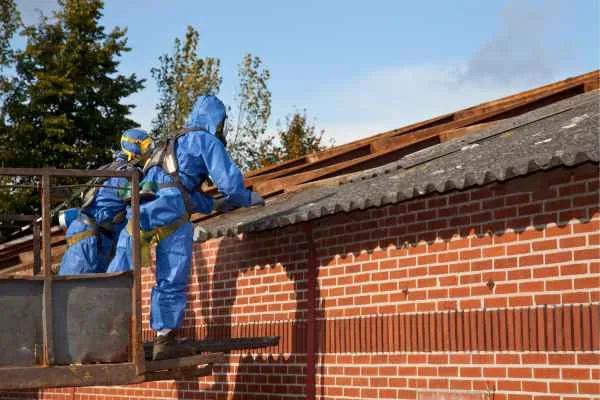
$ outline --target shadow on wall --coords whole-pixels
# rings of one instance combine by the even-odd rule
[[[268,399],[270,394],[276,396],[284,395],[290,399],[304,399],[306,380],[306,319],[307,313],[306,280],[308,245],[304,232],[297,227],[286,230],[286,235],[269,234],[248,238],[231,237],[220,240],[214,260],[208,262],[196,252],[192,275],[197,277],[198,296],[191,295],[186,316],[191,326],[185,323],[181,333],[196,340],[238,337],[281,336],[279,347],[245,351],[234,351],[228,354],[228,364],[215,367],[212,384],[208,385],[201,380],[176,381],[178,398],[193,398],[195,392],[203,398],[228,399]],[[240,288],[237,280],[249,273],[248,284]],[[253,316],[244,318],[241,313],[251,307]],[[261,305],[258,299],[271,299],[269,306]],[[275,274],[261,275],[267,268],[271,268]],[[268,284],[273,284],[278,288],[270,293]],[[317,310],[316,321],[323,317]],[[242,297],[244,304],[235,304]],[[291,290],[282,289],[289,284]],[[215,391],[214,396],[206,393],[207,388],[209,393]],[[285,278],[279,272],[285,271]],[[198,329],[200,323],[205,326]],[[251,272],[256,268],[257,274]]]
[[[383,252],[385,257],[395,258],[418,246],[441,246],[446,249],[461,238],[471,242],[466,247],[488,245],[503,237],[514,236],[533,229],[539,232],[555,224],[559,230],[573,221],[587,224],[598,211],[597,194],[588,187],[579,188],[576,180],[598,178],[596,165],[589,164],[576,168],[561,168],[461,192],[457,191],[441,194],[435,194],[394,205],[327,217],[314,221],[314,237],[319,266],[334,266],[339,258],[353,260],[354,267],[368,260],[370,255]],[[200,336],[193,326],[184,334],[212,338],[268,335],[265,330],[243,335],[232,331],[232,325],[246,308],[235,304],[238,297],[248,297],[248,292],[268,294],[259,274],[250,279],[250,288],[237,286],[238,279],[256,266],[282,265],[296,295],[295,323],[289,332],[290,344],[281,356],[269,354],[276,349],[265,349],[257,355],[236,352],[230,354],[231,366],[223,366],[215,371],[214,382],[209,388],[217,399],[304,398],[306,379],[305,343],[307,243],[300,225],[279,230],[218,240],[214,270],[205,260],[196,257],[195,272],[202,289],[200,306],[191,309],[193,320],[207,323],[206,332]],[[317,300],[317,353],[343,353],[345,347],[338,344],[325,323],[325,300]],[[416,312],[412,285],[403,300],[391,305],[393,313]],[[178,383],[180,399],[205,389],[201,381]],[[318,373],[317,397],[323,399],[328,396],[324,387],[325,365],[317,360],[321,369]],[[372,342],[372,348],[362,348],[361,352],[372,353],[384,351],[381,346]],[[259,320],[272,313],[266,305],[255,317]],[[328,287],[318,288],[317,293],[327,297]],[[569,185],[572,189],[561,187],[560,192],[549,185]],[[457,302],[448,301],[448,309],[457,309]],[[579,194],[581,202],[576,204],[570,197]],[[408,269],[398,264],[396,270]],[[326,317],[349,316],[331,314]],[[480,285],[487,285],[483,277]],[[481,269],[482,277],[488,271]],[[429,273],[425,264],[424,275]]]

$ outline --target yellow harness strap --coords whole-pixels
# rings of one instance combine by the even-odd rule
[[[162,227],[158,227],[148,231],[140,231],[140,239],[141,261],[142,268],[151,264],[151,249],[152,245],[166,238],[181,226],[189,221],[189,216],[186,214],[173,223]],[[127,226],[128,231],[131,236],[132,232],[131,220]]]
[[[70,247],[82,240],[83,240],[89,237],[95,236],[97,234],[93,231],[91,230],[86,230],[86,231],[78,233],[66,239],[68,246],[69,247]]]
[[[185,214],[175,222],[166,226],[162,227],[155,228],[155,238],[156,242],[163,240],[184,224],[188,222],[189,216]]]

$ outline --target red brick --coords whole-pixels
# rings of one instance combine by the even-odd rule
[[[510,257],[512,258],[494,259],[494,269],[511,268],[515,268],[518,264],[518,259],[515,257]]]
[[[479,367],[461,367],[460,370],[460,376],[463,377],[481,377],[482,375],[482,369]]]
[[[532,273],[531,269],[525,268],[521,269],[513,270],[507,272],[507,277],[509,281],[520,280],[529,279],[532,277]]]
[[[497,284],[495,288],[494,287],[494,292],[497,294],[505,294],[516,293],[517,291],[517,284],[513,283],[505,283],[503,284]]]
[[[588,365],[600,365],[600,354],[578,354],[577,357],[577,364]]]
[[[591,277],[589,278],[579,278],[575,279],[574,283],[574,287],[576,290],[579,289],[589,289],[596,288],[600,287],[600,277]]]
[[[547,267],[537,268],[533,270],[533,278],[546,278],[555,277],[559,275],[559,267],[557,266],[553,266],[551,267]]]
[[[575,363],[575,356],[571,354],[549,354],[548,357],[549,364],[558,365],[571,365]]]
[[[570,237],[562,239],[560,239],[559,244],[560,248],[564,248],[581,247],[586,245],[586,237],[584,236],[579,236],[577,237]]]
[[[521,391],[521,381],[509,380],[498,380],[497,383],[497,389],[501,391]]]
[[[583,368],[563,368],[562,371],[562,379],[571,380],[589,380],[590,378],[590,372],[589,368],[581,369]]]
[[[528,282],[519,284],[519,292],[540,292],[544,290],[544,281],[535,281],[533,282]]]
[[[484,304],[485,308],[502,308],[507,307],[508,302],[508,298],[504,297],[500,297],[502,298],[488,298],[484,299]]]
[[[455,275],[448,275],[450,276],[439,277],[438,279],[440,287],[441,286],[454,286],[458,284],[458,277]]]
[[[449,383],[449,388],[452,390],[471,390],[472,386],[471,381],[469,380],[456,380],[452,379]]]
[[[575,234],[584,233],[595,232],[599,232],[600,230],[600,221],[596,220],[594,220],[584,223],[578,223],[573,225],[573,230]]]
[[[505,354],[497,353],[495,357],[495,362],[497,365],[502,364],[519,364],[520,360],[519,355],[515,354]]]
[[[560,263],[566,262],[572,260],[573,254],[569,251],[562,251],[564,252],[559,252],[550,254],[546,254],[544,257],[545,261],[543,261],[547,264]]]
[[[600,259],[600,249],[596,248],[590,248],[592,249],[578,250],[574,251],[574,260],[576,261],[585,260],[596,259]]]
[[[594,383],[588,383],[580,382],[578,385],[580,394],[596,394],[594,395],[600,394],[600,384],[596,382]]]
[[[559,294],[541,294],[535,296],[535,303],[538,305],[556,304],[560,304],[561,300],[561,298]]]
[[[462,251],[460,253],[460,260],[467,260],[479,258],[481,257],[481,249],[470,249],[472,250],[468,250]]]
[[[533,254],[534,255],[530,255],[519,257],[518,262],[520,267],[527,266],[535,266],[542,265],[543,263],[543,255]]]
[[[529,253],[530,251],[530,244],[526,243],[528,244],[518,244],[507,246],[507,255],[511,255]]]
[[[559,382],[550,382],[550,392],[555,393],[575,394],[579,393],[577,391],[577,386],[575,383]]]
[[[532,243],[532,247],[533,251],[543,251],[555,249],[557,248],[557,241],[554,239],[550,240],[546,240]]]
[[[548,385],[546,382],[534,381],[523,381],[522,384],[522,390],[525,392],[532,392],[547,393],[548,389]]]
[[[506,370],[505,368],[497,367],[493,367],[489,368],[484,368],[483,371],[483,376],[487,378],[504,378],[506,375]]]
[[[546,281],[546,290],[551,291],[553,291],[572,290],[573,286],[573,281],[570,279],[562,279],[564,280],[560,280]]]
[[[492,260],[480,260],[478,261],[471,261],[471,271],[475,272],[476,271],[481,271],[485,270],[492,269],[493,265],[493,264]]]
[[[548,360],[546,356],[546,354],[542,353],[541,354],[531,353],[525,353],[521,355],[521,359],[523,360],[523,364],[547,364]]]
[[[531,378],[532,376],[532,369],[530,368],[508,368],[507,372],[507,376],[511,378]]]
[[[477,309],[481,308],[481,300],[479,299],[467,299],[465,300],[461,300],[459,304],[460,304],[460,309],[466,310],[469,309]]]
[[[494,247],[488,248],[484,248],[482,252],[482,256],[485,258],[489,258],[500,257],[506,255],[506,247],[504,246],[496,246]]]
[[[559,379],[560,377],[560,369],[556,368],[537,368],[535,369],[534,370],[534,376],[535,378],[544,379]]]
[[[494,355],[492,354],[473,354],[471,357],[473,365],[474,364],[493,364],[494,362]]]
[[[566,293],[562,294],[562,302],[567,304],[586,303],[590,301],[590,293],[579,291],[580,292],[576,292]]]

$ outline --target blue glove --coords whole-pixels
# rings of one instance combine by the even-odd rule
[[[232,211],[238,208],[240,207],[235,205],[234,205],[228,202],[226,199],[223,198],[213,199],[213,211],[224,213]]]
[[[250,206],[265,206],[265,202],[261,195],[255,192],[252,192],[251,195]]]

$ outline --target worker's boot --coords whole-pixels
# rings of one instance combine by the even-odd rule
[[[183,340],[179,341],[176,337],[174,331],[172,331],[165,335],[158,336],[154,339],[153,348],[153,360],[159,360],[190,356],[197,353],[196,348],[189,341]]]

